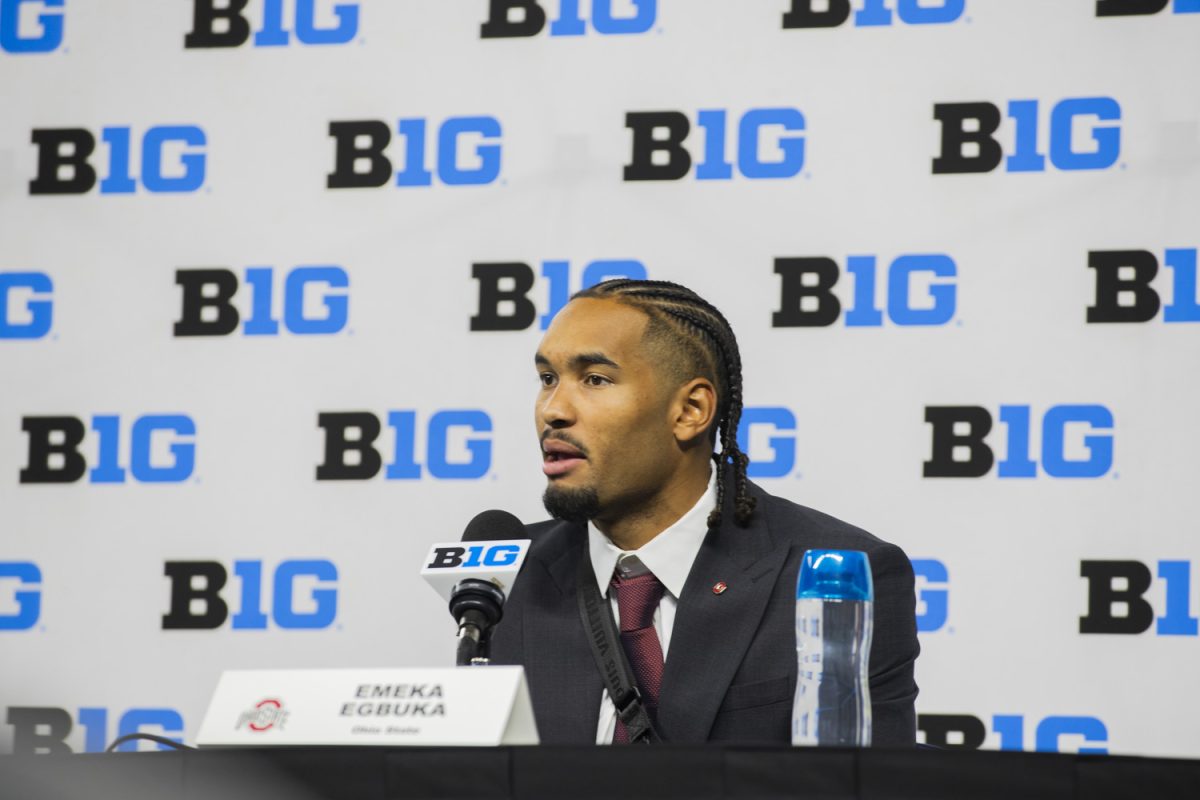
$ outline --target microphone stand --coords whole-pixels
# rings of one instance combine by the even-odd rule
[[[489,660],[490,629],[502,618],[502,609],[505,598],[503,592],[489,581],[469,579],[460,582],[453,589],[449,606],[450,612],[459,624],[456,666],[486,665]]]

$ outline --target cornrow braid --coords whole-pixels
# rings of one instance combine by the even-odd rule
[[[635,306],[649,315],[652,320],[664,322],[680,344],[696,361],[695,368],[711,368],[718,393],[717,431],[721,450],[713,455],[718,471],[716,506],[708,517],[708,527],[713,528],[720,524],[725,503],[724,464],[731,464],[734,475],[734,518],[740,527],[748,525],[756,506],[755,498],[748,496],[746,470],[750,459],[738,447],[737,434],[743,407],[743,390],[741,360],[736,338],[729,323],[719,310],[692,291],[681,285],[665,281],[612,279],[576,293],[572,298],[610,298]]]

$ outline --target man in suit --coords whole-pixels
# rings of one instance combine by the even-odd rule
[[[549,327],[535,357],[541,387],[534,412],[548,482],[543,503],[557,520],[528,526],[533,545],[491,641],[492,663],[524,665],[543,743],[621,742],[629,736],[605,690],[579,610],[578,595],[592,580],[619,619],[623,645],[656,732],[665,742],[790,742],[792,702],[797,672],[794,626],[795,588],[802,553],[809,548],[867,551],[875,589],[874,637],[869,661],[874,745],[914,746],[915,726],[913,666],[918,653],[912,569],[902,550],[842,521],[768,494],[745,478],[746,458],[735,441],[742,403],[741,363],[735,336],[720,311],[689,290],[672,282],[612,280],[576,294]]]

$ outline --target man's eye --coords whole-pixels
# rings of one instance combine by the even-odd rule
[[[600,386],[609,384],[611,381],[607,377],[596,374],[590,374],[585,377],[584,381],[587,385],[594,386]]]
[[[539,374],[540,383],[544,386],[550,386],[554,384],[555,380],[555,376],[552,373],[544,372]]]

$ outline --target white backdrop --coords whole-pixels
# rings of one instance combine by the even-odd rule
[[[580,287],[586,265],[597,260],[638,260],[649,276],[682,282],[718,304],[743,345],[748,405],[761,420],[746,436],[762,486],[901,544],[933,580],[918,578],[923,653],[916,666],[925,729],[946,721],[972,745],[1194,756],[1200,751],[1195,397],[1200,386],[1195,251],[1200,246],[1200,13],[1190,0],[1099,17],[1112,2],[1034,0],[853,0],[847,21],[834,27],[784,29],[785,0],[541,0],[550,22],[534,37],[481,38],[490,3],[483,0],[250,0],[240,15],[252,32],[279,9],[287,45],[185,48],[197,9],[215,5],[100,1],[0,0],[0,753],[40,733],[76,752],[137,727],[191,741],[217,677],[226,668],[445,665],[453,658],[452,623],[440,600],[416,578],[431,541],[457,539],[468,520],[483,508],[506,508],[528,522],[545,517],[532,415],[538,330],[472,331],[470,321],[484,309],[473,264],[523,262],[538,280],[528,294],[540,315],[551,310],[543,262],[569,262],[570,292]],[[1000,463],[1021,446],[1010,423],[1028,413],[1031,461],[1041,462],[1043,419],[1090,406],[1112,425],[1067,424],[1062,448],[1047,448],[1096,477],[1058,477],[1039,463],[1034,477],[923,477],[936,428],[925,421],[926,408],[974,405],[996,422],[986,441]],[[623,181],[635,156],[627,112],[681,112],[691,122],[686,147],[698,165],[707,150],[700,112],[725,111],[729,180]],[[417,479],[315,480],[318,465],[327,463],[320,413],[369,412],[383,422],[377,443],[384,465],[396,461],[391,412],[414,412]],[[236,276],[242,323],[252,316],[252,287],[272,286],[277,335],[174,336],[186,303],[176,270],[224,269]],[[1043,155],[1044,168],[937,174],[944,124],[935,119],[935,105],[988,103],[1004,118],[993,138],[1006,156]],[[1098,286],[1089,252],[1146,250],[1160,266],[1149,285],[1164,307],[1144,322],[1087,323]],[[828,326],[772,327],[773,314],[813,302],[782,298],[776,258],[832,258],[842,316]],[[166,562],[217,562],[231,618],[210,629],[164,629],[173,588]],[[391,131],[387,184],[377,188],[327,188],[338,157],[330,123],[379,120]],[[38,130],[84,129],[97,143],[89,160],[100,182],[80,193],[32,193],[39,174]],[[28,420],[72,416],[87,430],[78,450],[90,470],[71,482],[21,481],[22,472],[63,477],[64,456],[40,457]],[[739,170],[738,121],[751,109],[797,109],[803,131],[764,126],[757,157],[796,174],[765,180]],[[1124,605],[1090,608],[1082,561],[1140,562],[1153,578]],[[889,313],[887,269],[901,255],[942,254],[954,261],[952,278],[916,273]],[[426,120],[429,186],[395,186],[411,136],[396,135],[401,120]],[[847,259],[875,255],[878,325],[848,325],[857,292]],[[297,266],[341,268],[347,288],[311,283],[302,301],[284,309],[286,276]],[[438,170],[438,131],[447,119],[489,117],[500,136],[465,134]],[[1147,602],[1156,619],[1141,633],[1082,633],[1080,620],[1142,615]],[[934,308],[930,284],[953,294],[945,324],[904,326],[905,310]],[[158,182],[147,131],[203,132],[203,144],[167,141]],[[292,333],[327,314],[323,297],[345,297],[345,321],[330,333]],[[475,186],[445,182],[489,165],[477,145],[499,147],[495,179]],[[430,468],[430,420],[489,422],[434,433],[449,466]],[[184,417],[195,433],[148,432],[160,415]],[[40,177],[59,188],[72,186],[71,168],[52,168]],[[576,6],[585,32],[551,35]],[[293,600],[276,597],[273,577],[281,564]],[[121,136],[133,142],[122,189]],[[28,725],[67,717],[70,731]],[[1102,581],[1119,601],[1126,580]],[[840,2],[810,4],[836,17]],[[1119,119],[1095,116],[1115,102]],[[787,141],[803,141],[799,164]]]

